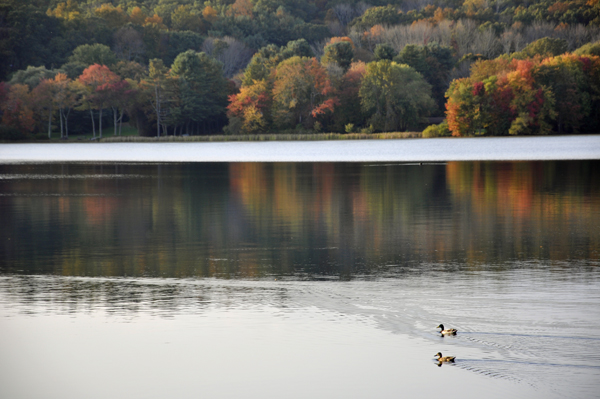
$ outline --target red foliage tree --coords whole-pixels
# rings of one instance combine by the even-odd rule
[[[102,136],[102,117],[103,109],[110,105],[115,98],[112,91],[113,85],[121,81],[121,79],[117,74],[113,72],[105,65],[94,64],[85,69],[78,79],[88,90],[87,100],[91,106],[90,109],[99,109],[99,131],[100,139]]]
[[[2,123],[6,125],[14,128],[25,134],[32,132],[34,130],[35,124],[34,113],[31,106],[31,97],[28,85],[16,84],[11,86],[5,96],[5,100],[1,102],[0,109],[2,112]]]

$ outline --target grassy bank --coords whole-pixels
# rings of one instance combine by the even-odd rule
[[[330,140],[357,140],[380,139],[391,139],[422,138],[422,132],[392,132],[390,133],[350,133],[346,134],[336,133],[302,134],[270,134],[248,135],[222,135],[200,136],[166,136],[158,138],[154,137],[126,136],[116,136],[104,137],[100,142],[222,142],[245,141],[307,141]]]

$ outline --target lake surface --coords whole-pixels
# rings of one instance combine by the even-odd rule
[[[600,160],[535,162],[339,163],[37,163],[0,165],[0,397],[15,398],[183,398],[203,396],[213,398],[376,398],[419,397],[457,392],[464,398],[588,398],[597,396],[600,379]],[[441,323],[460,330],[457,336],[441,338],[434,327]],[[437,352],[458,357],[456,363],[438,366],[432,356]]]
[[[535,136],[456,138],[382,140],[297,141],[243,142],[128,143],[0,144],[0,163],[37,162],[248,162],[398,162],[466,161],[549,160],[589,160],[600,159],[600,135],[570,135],[566,136]]]

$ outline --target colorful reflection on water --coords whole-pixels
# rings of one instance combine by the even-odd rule
[[[540,260],[550,262],[578,259],[598,262],[600,243],[600,163],[595,161],[565,162],[452,162],[445,164],[270,163],[194,164],[53,164],[0,166],[0,218],[4,227],[0,230],[0,273],[36,273],[81,276],[187,276],[256,277],[282,275],[312,278],[323,276],[347,278],[357,275],[381,275],[433,264],[472,269],[496,267],[505,268],[517,261]]]
[[[546,162],[457,162],[428,164],[338,163],[58,164],[0,165],[0,326],[5,338],[0,343],[0,397],[91,398],[113,396],[142,397],[323,397],[426,397],[442,387],[467,399],[482,397],[588,398],[598,391],[600,378],[600,161]],[[457,356],[456,364],[437,368],[432,357],[437,351]],[[441,323],[460,330],[457,336],[441,338],[434,327]]]

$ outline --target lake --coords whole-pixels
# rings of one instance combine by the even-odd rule
[[[373,162],[146,162],[42,163],[0,163],[0,370],[0,396],[10,398],[161,398],[165,397],[256,398],[386,398],[450,395],[459,391],[462,398],[589,398],[597,395],[600,379],[600,160]],[[455,363],[438,366],[433,357],[437,352],[458,357]],[[460,330],[456,336],[440,337],[435,327],[440,324]]]

